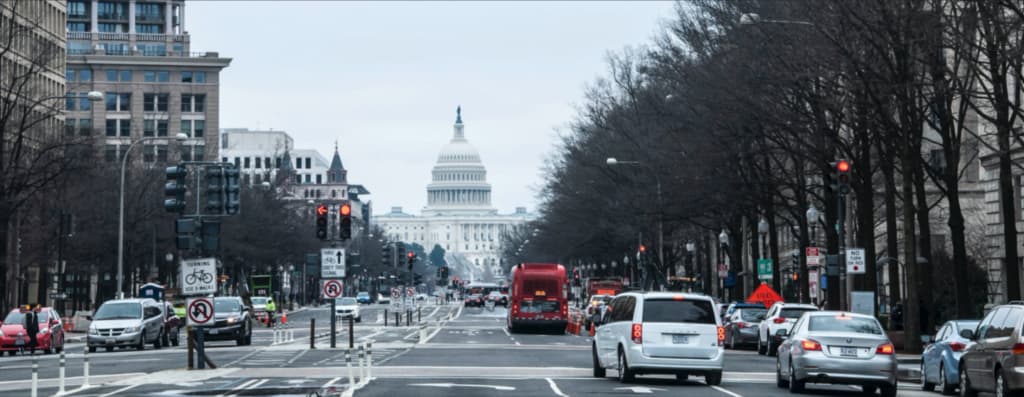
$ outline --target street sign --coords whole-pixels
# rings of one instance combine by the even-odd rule
[[[851,312],[874,316],[874,298],[875,300],[874,292],[870,291],[850,291]]]
[[[718,265],[718,274],[719,278],[723,278],[727,277],[728,269],[728,265],[724,263],[722,263]]]
[[[342,281],[337,279],[329,279],[324,282],[323,289],[323,296],[328,299],[333,299],[338,297],[342,295],[343,289]]]
[[[406,290],[406,296],[411,298],[415,296],[415,288],[409,287],[407,287]]]
[[[732,288],[736,286],[736,281],[737,283],[735,272],[728,272],[726,277],[723,282],[723,286],[726,288]]]
[[[181,264],[181,290],[183,296],[212,294],[216,292],[216,258],[203,258],[201,259],[183,260]]]
[[[391,296],[392,300],[396,300],[400,298],[401,296],[400,289],[396,287],[392,287],[391,290]]]
[[[773,271],[773,263],[772,259],[764,258],[766,259],[759,259],[757,265],[758,263],[758,279],[764,279],[771,280]]]
[[[866,274],[866,267],[865,252],[863,248],[849,248],[846,252],[846,270],[847,274]]]
[[[194,326],[212,325],[214,322],[214,306],[211,298],[189,298],[187,301],[186,312],[187,316],[187,325]]]
[[[820,251],[818,247],[806,247],[805,252],[807,260],[807,266],[813,266],[820,265]]]
[[[345,278],[345,250],[338,248],[325,248],[321,250],[321,278]]]
[[[766,283],[763,283],[757,287],[753,293],[747,298],[747,302],[754,302],[763,304],[767,309],[776,302],[783,300],[781,296]]]
[[[840,275],[839,256],[837,255],[826,255],[826,276],[835,277]]]

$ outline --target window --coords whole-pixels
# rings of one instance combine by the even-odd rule
[[[661,299],[648,299],[644,301],[643,316],[642,322],[657,322],[715,324],[715,320],[714,311],[711,302],[703,299],[683,300]],[[751,313],[752,315],[764,317],[764,310],[762,309],[760,313]]]
[[[105,99],[106,111],[130,111],[130,105],[131,93],[107,93]]]
[[[132,71],[128,70],[122,70],[119,72],[120,76],[120,81],[124,82],[128,82],[132,81]]]
[[[253,184],[258,185],[262,182],[261,178],[261,174],[257,174],[259,173],[253,175]]]
[[[132,70],[106,70],[106,77],[107,81],[111,81],[132,82]]]
[[[109,81],[117,81],[117,79],[118,75],[116,70],[107,70],[106,73],[106,80]]]
[[[88,69],[83,69],[78,71],[78,73],[79,81],[83,81],[84,82],[88,81],[92,81],[92,71]]]
[[[296,160],[296,169],[301,169],[302,167],[302,159],[297,157]]]
[[[69,1],[67,4],[67,18],[89,18],[89,14],[88,9],[86,2],[82,1]]]
[[[181,82],[186,83],[191,83],[193,80],[193,73],[189,71],[182,71],[181,74]]]
[[[77,124],[76,120],[69,118],[65,120],[65,135],[69,136],[73,136],[75,133],[75,131]]]
[[[144,82],[156,82],[156,71],[152,71],[146,70],[148,71],[144,71]]]
[[[305,168],[307,169],[311,169],[311,158],[308,158],[308,156],[305,160]]]
[[[98,23],[98,28],[99,32],[112,33],[126,33],[126,25],[119,23]]]
[[[299,174],[295,175],[295,183],[297,184],[301,184],[302,182],[301,175],[297,175]]]
[[[87,27],[86,23],[82,22],[67,22],[66,27],[69,32],[87,32]]]
[[[878,335],[883,335],[882,330],[876,319],[871,318],[857,317],[842,315],[813,315],[809,317],[808,331],[839,332],[847,332]]]
[[[182,94],[181,99],[181,112],[205,112],[205,94]]]
[[[92,119],[79,119],[79,136],[91,136],[93,127]]]
[[[72,69],[66,69],[65,74],[66,81],[75,81],[76,79],[76,71]]]
[[[240,159],[239,157],[235,157],[234,160],[234,164],[236,168],[239,167],[240,167]]]
[[[155,145],[143,145],[143,162],[155,162]]]
[[[196,145],[193,150],[193,161],[204,161],[205,159],[205,145]]]
[[[318,184],[322,184],[322,176],[321,174],[317,174],[316,177],[316,183]]]
[[[192,157],[192,146],[185,145],[181,145],[181,154],[180,161],[191,161]]]
[[[135,33],[146,34],[158,34],[162,33],[162,25],[142,24],[137,24]]]
[[[269,157],[265,157],[264,160],[265,167],[269,169],[271,168],[271,158]]]
[[[305,177],[305,183],[309,184],[310,182],[311,184],[311,176],[310,174],[306,174]]]
[[[144,95],[144,111],[151,112],[167,112],[169,99],[169,94],[156,94],[148,93]]]
[[[205,129],[205,120],[181,120],[180,126],[182,134],[183,132],[190,137],[196,138],[203,137]]]
[[[194,77],[195,83],[205,83],[206,81],[205,76],[205,72],[201,71],[196,71],[198,72],[194,72]]]
[[[118,149],[117,145],[111,145],[109,144],[105,146],[104,153],[105,160],[108,162],[113,162],[117,160],[117,155]]]
[[[130,136],[130,119],[106,119],[106,136],[111,137],[121,136],[124,137]]]
[[[97,15],[99,19],[114,20],[128,20],[128,4],[125,2],[97,2]]]
[[[249,169],[251,166],[251,158],[249,157],[245,157],[244,160],[244,164],[243,168],[245,169]]]
[[[162,137],[166,137],[168,133],[168,120],[144,120],[144,136],[149,137],[155,136]]]
[[[167,151],[167,145],[157,145],[156,147],[157,153],[156,160],[159,162],[167,162],[168,158]]]

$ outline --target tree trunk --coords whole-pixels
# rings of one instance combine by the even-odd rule
[[[927,309],[933,307],[934,301],[931,285],[933,285],[932,274],[932,252],[931,233],[928,202],[925,187],[925,179],[923,167],[919,164],[914,170],[914,178],[918,229],[919,251],[918,256],[925,259],[924,263],[914,262],[918,269],[919,300],[924,304],[920,307],[922,327],[920,331],[929,335],[932,331],[933,321],[932,317],[933,311]]]
[[[889,283],[888,288],[888,306],[890,316],[895,305],[902,300],[901,289],[901,278],[899,260],[899,242],[896,201],[897,189],[895,181],[895,172],[893,164],[893,157],[888,150],[883,149],[879,152],[884,153],[885,159],[879,163],[884,181],[884,191],[886,242],[887,271]],[[890,329],[894,325],[890,323]]]
[[[865,176],[857,180],[864,181],[853,185],[856,189],[856,205],[857,239],[860,246],[864,249],[865,267],[865,273],[861,278],[861,289],[874,292],[875,300],[872,311],[877,314],[879,295],[877,277],[874,207],[874,189],[870,181],[871,170],[868,156],[862,156],[856,165],[857,172]],[[863,150],[869,151],[871,147],[865,143]]]
[[[907,283],[904,322],[904,350],[908,353],[917,353],[921,351],[920,330],[920,310],[918,296],[918,267],[915,266],[917,255],[915,223],[914,186],[913,170],[919,166],[916,160],[918,156],[913,153],[905,153],[903,157],[902,172],[903,224],[904,260]],[[910,147],[917,148],[915,144]]]
[[[780,262],[778,242],[778,237],[774,204],[767,207],[767,220],[769,227],[768,243],[769,245],[769,255],[772,261],[772,283],[773,289],[781,294],[783,283],[780,277]]]
[[[1003,261],[1006,284],[1006,301],[1020,300],[1020,289],[1016,223],[1017,219],[1013,177],[1011,167],[1011,158],[1009,137],[1010,129],[1008,125],[998,125],[997,129],[999,153],[999,178],[1000,208],[1003,230],[1004,257]]]
[[[0,208],[0,307],[8,308],[13,307],[16,303],[12,299],[12,294],[17,289],[12,286],[16,281],[16,277],[12,273],[11,263],[8,261],[9,230],[11,222],[11,212],[6,208]]]

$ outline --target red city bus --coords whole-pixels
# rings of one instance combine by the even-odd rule
[[[516,266],[512,269],[512,278],[509,303],[510,307],[507,318],[507,325],[510,331],[516,331],[528,326],[539,327],[549,327],[553,329],[564,330],[568,320],[568,288],[566,271],[562,265],[542,263],[524,263]]]

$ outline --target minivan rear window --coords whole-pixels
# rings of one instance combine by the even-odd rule
[[[659,299],[648,299],[644,301],[643,310],[643,322],[665,323],[669,322],[674,323],[685,323],[716,324],[716,321],[713,308],[710,301],[701,299],[687,300]]]
[[[790,318],[799,318],[805,313],[809,311],[816,311],[815,309],[807,308],[783,308],[780,313],[779,317]]]

